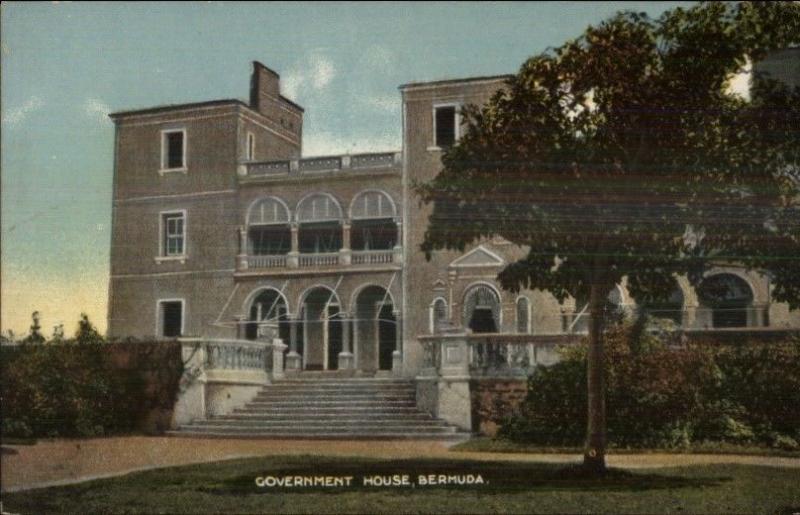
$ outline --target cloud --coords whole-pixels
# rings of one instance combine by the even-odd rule
[[[9,110],[2,116],[2,123],[13,126],[23,122],[28,116],[30,114],[42,108],[46,103],[40,98],[36,96],[32,96],[18,107]]]
[[[398,151],[400,147],[400,136],[388,133],[380,134],[375,134],[369,137],[357,136],[358,135],[349,136],[334,134],[327,132],[305,134],[303,145],[303,156],[337,155],[375,152]]]
[[[281,83],[282,94],[292,99],[297,99],[298,95],[305,88],[309,88],[314,91],[319,92],[325,90],[336,76],[336,68],[332,60],[325,56],[316,52],[306,56],[295,64],[282,78]]]
[[[110,122],[108,115],[111,111],[110,107],[102,100],[94,98],[89,98],[84,102],[83,106],[85,114],[96,121],[103,123]]]

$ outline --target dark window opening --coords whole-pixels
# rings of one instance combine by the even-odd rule
[[[252,255],[284,255],[289,253],[291,249],[291,232],[289,226],[251,226],[248,232],[251,248]]]
[[[396,318],[393,312],[393,306],[390,304],[384,304],[379,312],[378,341],[379,370],[391,370],[393,362],[393,354],[396,344]]]
[[[182,132],[171,132],[166,134],[167,146],[167,169],[180,168],[184,167],[183,157],[184,151],[184,136]]]
[[[179,337],[182,333],[182,303],[178,301],[161,302],[162,334],[165,337]]]
[[[338,252],[342,247],[342,230],[339,222],[321,222],[319,223],[309,223],[300,225],[298,237],[299,249],[299,253],[327,253]]]
[[[342,338],[343,330],[342,324],[344,323],[339,316],[339,307],[335,305],[329,305],[328,310],[328,370],[334,370],[338,369],[338,355],[343,351],[343,342]]]
[[[712,326],[716,328],[731,328],[748,326],[748,311],[752,308],[753,296],[752,291],[747,283],[742,279],[732,274],[717,274],[704,279],[698,288],[698,295],[702,304],[712,310]]]
[[[475,333],[498,333],[494,318],[492,308],[475,308],[472,313],[469,323],[469,328]]]
[[[351,231],[351,248],[358,251],[367,250],[390,250],[396,245],[397,239],[397,226],[392,219],[372,219],[353,221]]]
[[[435,112],[436,140],[436,146],[441,147],[447,147],[455,143],[456,135],[456,108],[453,106],[436,108]]]

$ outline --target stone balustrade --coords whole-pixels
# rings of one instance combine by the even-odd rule
[[[399,170],[401,162],[401,152],[383,152],[336,156],[327,156],[290,160],[242,163],[239,167],[239,176],[244,179],[270,178],[284,176],[290,176],[310,174],[311,175],[322,172],[337,172],[350,170],[364,172],[396,168]]]
[[[283,268],[287,267],[288,255],[251,255],[246,257],[247,263],[247,268],[251,269],[266,268]]]
[[[293,269],[298,268],[321,268],[359,266],[365,267],[372,266],[399,265],[403,262],[402,246],[386,250],[372,250],[368,251],[350,250],[326,253],[293,253],[278,255],[239,255],[237,259],[237,270],[242,271],[263,271]]]
[[[559,359],[557,346],[575,343],[579,340],[575,335],[484,334],[449,333],[449,334],[419,336],[423,352],[422,374],[427,376],[442,375],[445,368],[464,370],[471,377],[525,377],[533,374],[537,366],[555,364]]]
[[[274,332],[266,336],[259,327],[259,340],[216,339],[200,338],[181,338],[184,369],[177,401],[174,409],[173,424],[177,426],[196,420],[229,413],[252,399],[263,386],[284,377],[284,353],[287,347],[280,339],[272,337]]]
[[[352,251],[351,263],[355,265],[366,264],[372,265],[373,264],[388,264],[394,262],[394,250],[377,250],[373,251]]]
[[[326,267],[338,265],[340,257],[339,253],[316,253],[312,254],[299,254],[299,267]]]

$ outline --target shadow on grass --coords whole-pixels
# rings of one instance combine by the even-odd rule
[[[422,459],[385,461],[327,461],[315,456],[313,464],[299,466],[265,467],[256,474],[239,474],[211,485],[200,487],[201,491],[219,495],[280,492],[340,492],[344,490],[416,489],[479,490],[489,493],[511,493],[523,491],[581,491],[594,490],[627,492],[668,489],[712,487],[731,481],[732,477],[711,477],[697,478],[648,473],[636,473],[612,468],[600,477],[592,475],[578,465],[566,466],[559,464],[447,460],[426,460]],[[341,478],[338,485],[330,485],[336,480],[328,480],[328,486],[313,483],[316,478]],[[256,486],[256,477],[271,478],[269,485]]]

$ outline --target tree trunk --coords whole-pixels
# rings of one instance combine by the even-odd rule
[[[605,457],[606,439],[605,381],[604,344],[603,326],[605,316],[604,312],[606,291],[600,285],[591,285],[589,307],[590,313],[589,336],[589,344],[587,360],[588,412],[587,433],[584,457],[584,468],[596,473],[603,473],[606,469]]]

